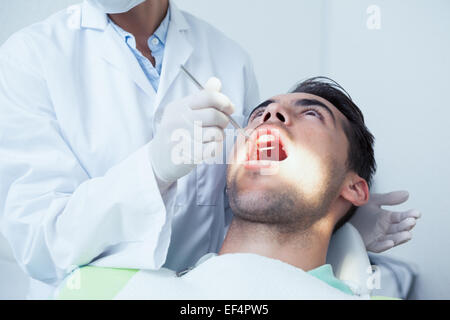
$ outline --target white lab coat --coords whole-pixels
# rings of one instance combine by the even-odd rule
[[[235,119],[243,121],[244,108],[252,108],[258,101],[258,89],[249,59],[239,46],[211,26],[170,4],[171,18],[166,43],[159,89],[155,92],[132,53],[110,24],[106,16],[85,2],[56,14],[13,35],[0,49],[0,204],[1,230],[9,242],[20,265],[31,277],[55,285],[75,266],[91,263],[98,266],[157,269],[163,266],[177,271],[190,266],[206,253],[220,249],[229,215],[224,194],[226,165],[200,165],[188,175],[182,178],[163,196],[159,192],[148,156],[153,151],[150,143],[166,104],[198,90],[178,68],[182,63],[203,83],[212,75],[222,79],[224,92],[236,105]]]

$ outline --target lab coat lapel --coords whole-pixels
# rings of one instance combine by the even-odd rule
[[[102,58],[114,67],[125,74],[139,86],[145,93],[151,97],[155,97],[155,92],[151,84],[145,75],[138,61],[130,49],[114,28],[110,22],[104,30],[104,36],[102,37],[101,48],[101,52]]]
[[[94,29],[103,31],[98,42],[99,46],[99,55],[110,65],[126,75],[129,79],[133,81],[148,95],[154,99],[156,93],[151,84],[145,75],[135,56],[125,42],[115,30],[111,23],[109,23],[107,15],[97,9],[85,0],[81,6],[81,28]]]
[[[169,91],[172,84],[180,72],[180,65],[184,65],[192,54],[193,48],[187,38],[187,33],[189,29],[187,22],[182,13],[171,0],[170,5],[171,23],[170,21],[165,48],[161,76],[156,99],[156,107],[160,104]]]

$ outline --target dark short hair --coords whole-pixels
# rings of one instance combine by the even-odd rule
[[[288,92],[291,93],[306,93],[318,96],[326,100],[335,106],[347,119],[349,123],[344,123],[343,127],[349,143],[347,162],[348,169],[354,171],[361,177],[366,180],[369,186],[371,186],[373,174],[376,172],[376,163],[374,155],[374,137],[365,125],[363,113],[353,101],[350,95],[335,81],[327,77],[314,77],[301,82]],[[336,230],[350,219],[356,211],[356,206],[352,206],[343,218],[336,224],[335,229]]]

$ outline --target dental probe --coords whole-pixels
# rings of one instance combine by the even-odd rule
[[[186,68],[182,65],[180,65],[181,70],[185,73],[188,77],[200,90],[204,90],[204,88]],[[238,123],[229,115],[225,113],[224,113],[228,118],[233,127],[243,134],[246,138],[250,138],[250,137]]]

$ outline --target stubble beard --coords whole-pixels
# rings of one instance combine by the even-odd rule
[[[284,183],[276,188],[257,191],[250,191],[240,190],[236,175],[230,179],[227,188],[230,206],[235,216],[247,222],[262,224],[275,228],[277,232],[283,233],[303,232],[308,230],[315,223],[326,216],[333,201],[336,197],[341,180],[330,174],[320,187],[319,185],[312,198],[309,192],[307,197],[301,189],[301,183],[295,186],[291,183]]]

